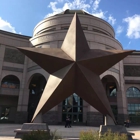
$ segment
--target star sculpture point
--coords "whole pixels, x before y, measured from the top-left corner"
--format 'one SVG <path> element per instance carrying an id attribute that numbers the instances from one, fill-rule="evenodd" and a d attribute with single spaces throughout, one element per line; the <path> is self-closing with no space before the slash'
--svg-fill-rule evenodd
<path id="1" fill-rule="evenodd" d="M 128 55 L 134 51 L 112 50 L 108 50 L 90 49 L 87 42 L 78 17 L 76 13 L 73 18 L 68 31 L 61 47 L 62 48 L 17 48 L 26 55 L 45 70 L 50 74 L 49 78 L 36 110 L 32 119 L 32 122 L 39 113 L 45 113 L 71 95 L 75 93 L 104 115 L 108 115 L 116 122 L 110 106 L 106 93 L 99 76 L 104 72 L 110 68 Z"/>

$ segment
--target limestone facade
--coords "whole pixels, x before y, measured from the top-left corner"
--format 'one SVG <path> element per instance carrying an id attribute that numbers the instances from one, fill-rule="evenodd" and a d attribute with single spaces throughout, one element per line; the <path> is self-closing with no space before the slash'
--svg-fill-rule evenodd
<path id="1" fill-rule="evenodd" d="M 31 60 L 18 51 L 15 47 L 28 47 L 51 48 L 60 48 L 62 44 L 68 29 L 71 21 L 73 17 L 72 11 L 67 11 L 45 19 L 37 24 L 33 32 L 33 37 L 30 37 L 7 32 L 3 31 L 0 31 L 0 79 L 1 83 L 0 92 L 0 122 L 6 122 L 21 123 L 30 121 L 32 115 L 40 97 L 49 76 L 49 74 Z M 128 118 L 132 119 L 132 122 L 139 123 L 138 121 L 133 121 L 133 119 L 139 117 L 140 101 L 139 91 L 140 89 L 140 52 L 136 51 L 131 55 L 130 55 L 121 61 L 105 72 L 100 76 L 106 91 L 111 106 L 118 123 L 123 123 L 124 120 Z M 89 15 L 82 11 L 79 11 L 78 15 L 89 46 L 92 49 L 104 49 L 102 50 L 111 49 L 122 50 L 123 48 L 120 42 L 115 39 L 115 34 L 114 30 L 110 24 L 103 20 L 93 16 Z M 94 125 L 99 125 L 103 123 L 104 119 L 103 115 L 101 114 L 94 108 L 84 101 L 82 102 L 80 113 L 76 116 L 76 112 L 70 112 L 72 118 L 73 123 L 77 124 Z M 64 104 L 60 102 L 60 104 L 53 108 L 43 116 L 45 122 L 49 124 L 63 124 L 66 115 L 63 109 Z M 82 119 L 79 121 L 78 115 L 82 114 Z M 75 115 L 77 118 L 77 122 L 74 121 Z M 136 94 L 136 96 L 128 96 L 131 94 Z M 34 95 L 37 91 L 38 96 Z M 39 85 L 38 89 L 36 84 L 40 84 Z"/>

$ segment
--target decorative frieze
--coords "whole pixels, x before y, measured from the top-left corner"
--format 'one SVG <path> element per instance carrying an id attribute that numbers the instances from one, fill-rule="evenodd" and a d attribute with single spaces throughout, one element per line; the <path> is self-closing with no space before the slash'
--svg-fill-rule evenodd
<path id="1" fill-rule="evenodd" d="M 23 54 L 19 51 L 14 49 L 6 48 L 5 50 L 4 61 L 7 62 L 16 63 L 20 64 L 24 64 L 25 55 Z"/>
<path id="2" fill-rule="evenodd" d="M 132 65 L 134 66 L 130 65 L 124 65 L 124 76 L 140 76 L 140 66 L 138 66 Z"/>

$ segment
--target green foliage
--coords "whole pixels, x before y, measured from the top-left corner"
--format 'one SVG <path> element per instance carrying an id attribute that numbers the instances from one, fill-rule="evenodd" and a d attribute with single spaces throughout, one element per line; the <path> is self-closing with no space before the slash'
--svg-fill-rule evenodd
<path id="1" fill-rule="evenodd" d="M 27 134 L 23 135 L 23 136 L 22 140 L 56 140 L 61 139 L 61 136 L 56 133 L 56 131 L 52 132 L 50 132 L 50 133 L 45 131 L 37 130 L 38 131 L 33 131 Z"/>
<path id="2" fill-rule="evenodd" d="M 111 130 L 109 130 L 101 136 L 99 138 L 99 132 L 90 130 L 91 131 L 84 131 L 80 132 L 80 140 L 127 140 L 127 138 L 126 134 L 124 134 L 112 133 Z"/>
<path id="3" fill-rule="evenodd" d="M 127 138 L 126 134 L 124 134 L 112 133 L 111 130 L 108 130 L 101 138 L 100 140 L 127 140 Z"/>
<path id="4" fill-rule="evenodd" d="M 91 129 L 90 131 L 84 131 L 80 132 L 80 140 L 98 140 L 99 139 L 99 135 L 98 132 L 94 131 L 94 133 Z"/>

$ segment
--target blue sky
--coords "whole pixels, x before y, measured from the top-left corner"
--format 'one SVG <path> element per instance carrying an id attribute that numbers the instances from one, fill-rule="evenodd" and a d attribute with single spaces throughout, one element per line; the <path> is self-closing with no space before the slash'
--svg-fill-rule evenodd
<path id="1" fill-rule="evenodd" d="M 115 31 L 117 40 L 120 41 L 123 46 L 124 49 L 129 49 L 140 50 L 140 0 L 3 0 L 0 4 L 0 29 L 19 34 L 30 36 L 32 36 L 33 30 L 37 23 L 44 19 L 44 18 L 63 11 L 67 9 L 82 9 L 88 12 L 93 15 L 103 19 L 110 23 L 113 27 Z"/>

